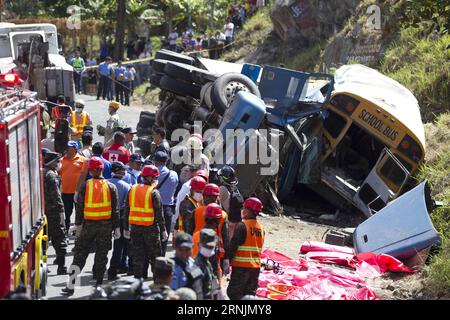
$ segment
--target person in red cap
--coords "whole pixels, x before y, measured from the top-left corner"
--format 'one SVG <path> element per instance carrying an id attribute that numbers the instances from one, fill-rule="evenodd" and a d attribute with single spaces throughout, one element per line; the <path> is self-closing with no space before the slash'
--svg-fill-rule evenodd
<path id="1" fill-rule="evenodd" d="M 76 232 L 75 251 L 73 263 L 69 270 L 71 276 L 67 287 L 62 289 L 62 293 L 70 295 L 74 293 L 74 285 L 75 279 L 74 274 L 81 273 L 92 246 L 94 243 L 96 248 L 95 257 L 94 277 L 97 286 L 102 284 L 108 258 L 108 252 L 112 247 L 112 230 L 114 230 L 114 239 L 120 239 L 120 220 L 119 213 L 120 209 L 118 193 L 116 186 L 102 177 L 104 166 L 103 161 L 97 157 L 92 157 L 89 161 L 88 168 L 92 178 L 82 183 L 78 191 L 78 196 L 76 206 L 75 228 Z"/>
<path id="2" fill-rule="evenodd" d="M 196 208 L 202 205 L 203 197 L 202 192 L 207 183 L 204 177 L 198 176 L 194 176 L 190 181 L 190 189 L 189 193 L 180 204 L 179 214 L 178 221 L 176 228 L 177 232 L 185 232 L 193 235 L 194 230 L 193 219 Z"/>
<path id="3" fill-rule="evenodd" d="M 227 292 L 228 297 L 232 300 L 239 300 L 246 295 L 255 295 L 258 287 L 258 279 L 260 271 L 261 261 L 261 253 L 264 242 L 264 227 L 256 220 L 263 207 L 262 203 L 258 198 L 252 197 L 245 200 L 243 204 L 242 215 L 243 221 L 236 224 L 233 237 L 230 244 L 230 250 L 226 253 L 226 258 L 230 259 L 232 268 L 231 277 Z"/>
<path id="4" fill-rule="evenodd" d="M 141 175 L 143 182 L 132 186 L 126 199 L 124 226 L 124 237 L 131 240 L 130 245 L 131 264 L 135 278 L 147 278 L 147 274 L 149 261 L 153 271 L 156 257 L 162 256 L 162 248 L 161 243 L 168 240 L 168 234 L 166 230 L 162 204 L 160 193 L 156 188 L 157 184 L 157 179 L 160 173 L 157 167 L 153 165 L 146 165 L 142 170 Z"/>
<path id="5" fill-rule="evenodd" d="M 197 224 L 193 236 L 194 247 L 193 248 L 193 257 L 198 253 L 198 243 L 200 239 L 200 231 L 204 228 L 212 229 L 216 232 L 218 239 L 218 243 L 217 250 L 213 257 L 211 257 L 210 261 L 212 265 L 214 274 L 216 275 L 219 280 L 219 284 L 221 286 L 222 274 L 228 274 L 229 268 L 229 260 L 225 258 L 225 254 L 229 249 L 229 229 L 227 215 L 217 201 L 219 190 L 218 192 L 219 187 L 214 184 L 207 184 L 204 189 L 203 193 L 204 199 L 207 203 L 207 205 L 196 208 L 196 216 L 200 223 Z M 203 208 L 200 213 L 200 208 Z"/>

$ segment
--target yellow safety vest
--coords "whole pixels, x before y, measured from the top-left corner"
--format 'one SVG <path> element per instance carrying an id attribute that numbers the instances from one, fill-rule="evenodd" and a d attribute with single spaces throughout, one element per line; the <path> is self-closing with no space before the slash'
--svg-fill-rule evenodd
<path id="1" fill-rule="evenodd" d="M 129 204 L 130 208 L 129 219 L 129 224 L 134 225 L 146 226 L 150 226 L 154 224 L 154 212 L 152 202 L 152 197 L 151 195 L 154 188 L 155 187 L 142 184 L 137 184 L 132 187 L 129 194 Z"/>
<path id="2" fill-rule="evenodd" d="M 78 122 L 77 119 L 76 111 L 72 111 L 71 124 L 71 125 L 76 131 L 76 133 L 74 134 L 81 135 L 83 132 L 83 130 L 85 126 L 87 126 L 89 118 L 87 112 L 83 111 L 82 114 L 81 118 L 81 122 Z"/>
<path id="3" fill-rule="evenodd" d="M 84 211 L 84 220 L 107 220 L 111 219 L 112 208 L 111 203 L 111 195 L 109 187 L 105 179 L 96 179 L 92 178 L 87 181 L 86 186 L 85 192 Z"/>

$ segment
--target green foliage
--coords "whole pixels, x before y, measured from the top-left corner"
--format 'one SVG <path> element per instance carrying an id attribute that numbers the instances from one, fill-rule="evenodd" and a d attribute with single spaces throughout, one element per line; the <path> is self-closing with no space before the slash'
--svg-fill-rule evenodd
<path id="1" fill-rule="evenodd" d="M 401 2 L 401 10 L 399 10 L 400 16 L 399 18 L 403 25 L 423 28 L 427 33 L 431 33 L 433 31 L 437 31 L 443 34 L 448 34 L 450 29 L 450 3 L 446 0 L 406 0 Z"/>
<path id="2" fill-rule="evenodd" d="M 448 85 L 450 78 L 450 52 L 448 48 L 450 45 L 450 35 L 430 35 L 426 37 L 421 37 L 421 29 L 409 27 L 401 30 L 397 40 L 392 43 L 386 51 L 380 67 L 381 71 L 399 82 L 411 90 L 418 100 L 421 108 L 422 117 L 424 121 L 429 121 L 433 119 L 434 115 L 445 110 L 449 110 L 449 103 L 450 89 Z"/>
<path id="3" fill-rule="evenodd" d="M 438 297 L 445 296 L 450 299 L 450 146 L 448 142 L 450 138 L 450 113 L 443 113 L 437 117 L 435 123 L 425 125 L 427 144 L 427 159 L 426 164 L 422 166 L 417 177 L 418 181 L 428 180 L 431 186 L 432 194 L 434 199 L 448 204 L 436 209 L 431 215 L 432 220 L 436 230 L 440 233 L 442 241 L 442 247 L 440 252 L 432 258 L 430 265 L 425 268 L 426 274 L 425 282 L 427 291 L 433 296 Z"/>

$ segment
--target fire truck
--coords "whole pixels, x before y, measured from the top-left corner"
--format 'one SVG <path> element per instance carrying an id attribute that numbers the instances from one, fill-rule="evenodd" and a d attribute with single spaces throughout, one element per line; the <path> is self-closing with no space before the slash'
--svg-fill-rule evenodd
<path id="1" fill-rule="evenodd" d="M 46 260 L 47 262 L 46 251 L 48 246 L 47 225 L 44 213 L 43 192 L 43 171 L 41 154 L 40 119 L 40 103 L 36 98 L 37 92 L 9 91 L 0 91 L 0 207 L 2 211 L 0 215 L 0 299 L 4 298 L 7 293 L 13 291 L 22 286 L 36 299 L 46 294 L 47 271 Z"/>

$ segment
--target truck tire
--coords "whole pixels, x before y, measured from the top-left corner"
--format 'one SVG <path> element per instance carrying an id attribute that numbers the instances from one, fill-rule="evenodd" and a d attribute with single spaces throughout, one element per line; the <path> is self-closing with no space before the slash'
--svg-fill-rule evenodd
<path id="1" fill-rule="evenodd" d="M 158 51 L 157 51 L 155 55 L 155 59 L 159 59 L 183 63 L 189 65 L 194 65 L 195 61 L 196 60 L 188 56 L 171 51 L 163 49 Z"/>
<path id="2" fill-rule="evenodd" d="M 194 82 L 197 84 L 203 84 L 209 81 L 204 78 L 209 77 L 213 81 L 218 78 L 213 74 L 205 70 L 188 65 L 182 63 L 174 62 L 168 62 L 166 65 L 164 70 L 166 74 L 176 79 L 180 79 L 187 82 Z"/>
<path id="3" fill-rule="evenodd" d="M 163 76 L 160 81 L 161 87 L 163 89 L 174 93 L 178 95 L 185 96 L 189 96 L 198 99 L 200 98 L 200 95 L 201 87 L 200 87 L 196 85 L 179 80 L 172 78 L 168 76 Z"/>
<path id="4" fill-rule="evenodd" d="M 155 114 L 150 112 L 144 111 L 143 110 L 140 114 L 138 125 L 136 126 L 143 130 L 151 130 L 155 122 Z"/>
<path id="5" fill-rule="evenodd" d="M 260 93 L 255 83 L 251 79 L 246 76 L 239 73 L 225 73 L 216 80 L 215 80 L 211 89 L 211 101 L 214 108 L 220 115 L 224 114 L 230 103 L 235 94 L 239 91 L 247 91 L 259 97 L 260 97 Z"/>
<path id="6" fill-rule="evenodd" d="M 208 82 L 202 86 L 200 94 L 200 98 L 202 102 L 202 104 L 207 106 L 211 111 L 212 109 L 212 104 L 210 96 L 211 94 L 211 88 L 213 84 L 212 82 Z"/>
<path id="7" fill-rule="evenodd" d="M 164 74 L 164 69 L 168 61 L 169 60 L 158 59 L 154 59 L 156 60 L 153 60 L 151 65 L 154 72 L 158 73 L 159 74 Z"/>
<path id="8" fill-rule="evenodd" d="M 162 75 L 160 74 L 152 74 L 150 77 L 150 84 L 154 86 L 159 88 L 160 86 L 160 82 Z"/>
<path id="9" fill-rule="evenodd" d="M 291 191 L 295 184 L 299 167 L 301 155 L 301 151 L 293 142 L 289 149 L 289 156 L 286 162 L 286 164 L 280 179 L 280 183 L 277 196 L 282 201 L 286 199 L 289 195 Z"/>

